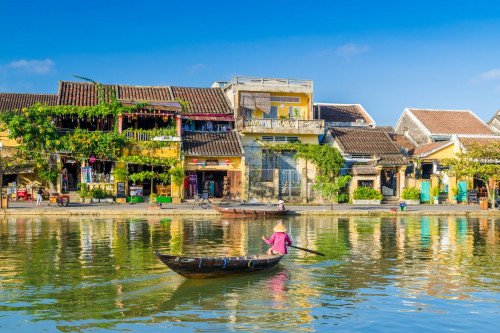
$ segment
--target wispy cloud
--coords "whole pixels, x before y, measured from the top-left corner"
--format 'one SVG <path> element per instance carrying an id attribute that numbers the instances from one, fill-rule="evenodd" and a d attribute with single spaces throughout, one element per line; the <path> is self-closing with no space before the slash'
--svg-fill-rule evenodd
<path id="1" fill-rule="evenodd" d="M 196 65 L 189 66 L 187 69 L 190 74 L 196 74 L 204 70 L 209 69 L 209 67 L 203 64 L 194 64 Z"/>
<path id="2" fill-rule="evenodd" d="M 370 47 L 366 45 L 358 45 L 353 43 L 349 43 L 344 45 L 340 46 L 335 50 L 335 54 L 347 58 L 349 58 L 353 56 L 367 52 L 370 50 Z"/>
<path id="3" fill-rule="evenodd" d="M 500 79 L 500 69 L 495 69 L 488 71 L 481 74 L 480 77 L 483 80 L 491 80 Z"/>
<path id="4" fill-rule="evenodd" d="M 16 60 L 6 65 L 6 67 L 23 71 L 33 74 L 47 74 L 51 72 L 55 68 L 55 64 L 52 60 L 48 59 L 42 60 L 28 60 L 23 59 L 19 60 Z"/>

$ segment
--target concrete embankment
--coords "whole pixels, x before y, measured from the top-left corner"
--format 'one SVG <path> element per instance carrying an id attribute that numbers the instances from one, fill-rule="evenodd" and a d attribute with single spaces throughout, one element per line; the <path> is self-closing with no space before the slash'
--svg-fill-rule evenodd
<path id="1" fill-rule="evenodd" d="M 212 209 L 203 209 L 199 207 L 193 208 L 190 204 L 165 205 L 160 209 L 152 209 L 146 204 L 88 204 L 72 203 L 67 207 L 49 206 L 45 203 L 41 208 L 30 202 L 15 202 L 9 204 L 9 209 L 0 209 L 0 216 L 91 216 L 95 217 L 162 216 L 214 217 L 223 215 Z M 389 205 L 365 206 L 343 205 L 335 205 L 332 211 L 329 206 L 288 206 L 292 215 L 305 216 L 409 216 L 456 216 L 479 217 L 500 217 L 500 210 L 479 210 L 478 205 L 425 205 L 409 206 L 406 212 L 397 211 L 395 206 Z M 266 210 L 275 209 L 275 206 L 253 205 L 240 205 L 244 209 Z"/>

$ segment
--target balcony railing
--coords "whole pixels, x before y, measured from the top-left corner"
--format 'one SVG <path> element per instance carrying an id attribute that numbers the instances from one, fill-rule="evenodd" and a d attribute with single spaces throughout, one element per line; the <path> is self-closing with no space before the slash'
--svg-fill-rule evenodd
<path id="1" fill-rule="evenodd" d="M 255 86 L 265 87 L 270 86 L 296 87 L 313 88 L 313 81 L 311 80 L 290 79 L 268 78 L 263 78 L 241 77 L 236 77 L 223 87 L 225 89 L 234 85 Z"/>
<path id="2" fill-rule="evenodd" d="M 320 134 L 324 131 L 324 120 L 291 119 L 278 119 L 256 118 L 243 118 L 243 129 L 264 129 L 273 131 L 274 130 L 292 130 L 292 131 L 300 134 L 301 131 L 308 132 L 312 131 L 312 132 Z"/>
<path id="3" fill-rule="evenodd" d="M 142 131 L 135 131 L 127 130 L 123 132 L 127 138 L 136 139 L 134 140 L 141 141 L 180 141 L 180 137 L 176 136 L 156 135 Z"/>

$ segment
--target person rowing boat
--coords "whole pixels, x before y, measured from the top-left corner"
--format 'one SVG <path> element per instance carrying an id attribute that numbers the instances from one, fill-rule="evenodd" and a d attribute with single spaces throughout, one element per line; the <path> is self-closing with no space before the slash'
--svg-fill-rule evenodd
<path id="1" fill-rule="evenodd" d="M 268 255 L 280 255 L 287 254 L 287 250 L 286 245 L 291 246 L 292 242 L 289 237 L 286 233 L 287 229 L 280 221 L 273 229 L 274 233 L 268 241 L 264 235 L 260 238 L 268 244 L 272 244 L 273 245 L 267 252 Z"/>

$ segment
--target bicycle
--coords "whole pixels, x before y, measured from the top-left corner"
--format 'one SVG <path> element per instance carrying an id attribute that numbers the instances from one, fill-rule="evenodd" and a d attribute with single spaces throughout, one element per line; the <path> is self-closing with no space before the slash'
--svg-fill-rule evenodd
<path id="1" fill-rule="evenodd" d="M 196 205 L 198 202 L 198 205 L 204 209 L 207 209 L 210 205 L 211 204 L 210 200 L 206 197 L 199 194 L 197 194 L 194 196 L 193 207 L 194 209 Z"/>

